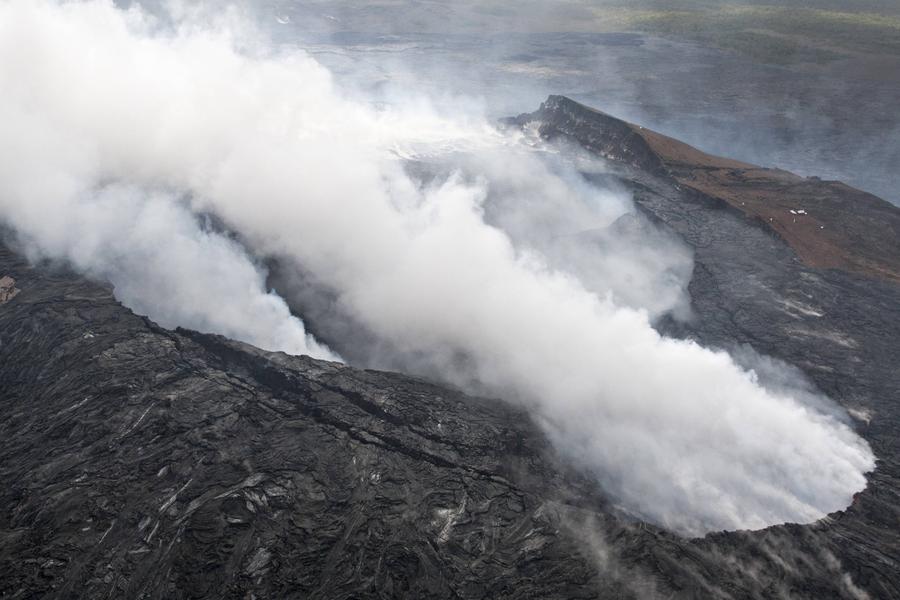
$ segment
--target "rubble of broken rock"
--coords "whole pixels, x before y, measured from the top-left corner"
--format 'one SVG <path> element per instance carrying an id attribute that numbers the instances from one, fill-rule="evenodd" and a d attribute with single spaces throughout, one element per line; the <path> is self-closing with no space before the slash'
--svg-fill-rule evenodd
<path id="1" fill-rule="evenodd" d="M 500 400 L 475 398 L 421 379 L 260 350 L 219 337 L 183 330 L 169 331 L 119 305 L 108 287 L 51 265 L 31 265 L 8 246 L 0 246 L 0 269 L 19 292 L 0 304 L 0 596 L 7 598 L 647 598 L 900 598 L 900 378 L 895 367 L 900 336 L 900 287 L 890 270 L 900 257 L 877 239 L 855 249 L 831 239 L 842 261 L 824 264 L 809 259 L 797 242 L 741 206 L 729 178 L 716 181 L 736 195 L 723 198 L 707 185 L 687 185 L 686 176 L 625 123 L 565 99 L 550 99 L 540 111 L 509 123 L 539 120 L 546 139 L 581 145 L 611 160 L 613 176 L 633 191 L 639 209 L 690 245 L 696 260 L 690 290 L 694 320 L 660 322 L 661 330 L 727 349 L 745 345 L 799 367 L 817 387 L 847 408 L 880 460 L 867 486 L 847 509 L 809 525 L 782 525 L 755 532 L 724 532 L 690 540 L 629 518 L 609 504 L 591 480 L 568 468 L 525 412 Z M 897 210 L 848 193 L 842 201 L 859 211 L 879 210 L 895 219 Z M 781 198 L 795 210 L 832 210 Z M 680 148 L 680 170 L 697 156 Z"/>
<path id="2" fill-rule="evenodd" d="M 6 276 L 2 276 L 0 279 L 0 305 L 10 300 L 18 294 L 20 290 L 15 287 L 15 281 L 13 278 Z"/>

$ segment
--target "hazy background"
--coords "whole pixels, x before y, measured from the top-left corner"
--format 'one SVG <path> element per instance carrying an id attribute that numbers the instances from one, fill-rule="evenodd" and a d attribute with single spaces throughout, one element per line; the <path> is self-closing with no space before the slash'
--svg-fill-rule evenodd
<path id="1" fill-rule="evenodd" d="M 586 1 L 573 0 L 461 2 L 413 1 L 245 0 L 249 10 L 280 43 L 303 47 L 338 75 L 354 75 L 354 80 L 386 95 L 410 84 L 450 103 L 480 101 L 491 117 L 533 111 L 548 94 L 562 94 L 682 139 L 705 150 L 760 164 L 843 181 L 900 204 L 900 111 L 900 3 L 893 0 L 746 2 L 686 0 Z"/>

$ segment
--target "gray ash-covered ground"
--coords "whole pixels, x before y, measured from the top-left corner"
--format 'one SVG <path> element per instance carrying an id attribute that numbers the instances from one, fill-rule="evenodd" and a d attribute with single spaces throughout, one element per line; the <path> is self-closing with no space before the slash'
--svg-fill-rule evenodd
<path id="1" fill-rule="evenodd" d="M 894 598 L 900 596 L 900 377 L 895 369 L 900 328 L 900 287 L 895 281 L 840 268 L 818 268 L 804 263 L 786 238 L 725 202 L 685 187 L 669 172 L 632 159 L 615 165 L 613 176 L 633 190 L 638 207 L 690 245 L 696 258 L 690 290 L 694 320 L 660 324 L 665 331 L 723 348 L 745 346 L 796 365 L 819 388 L 848 409 L 880 460 L 869 484 L 847 509 L 810 525 L 783 525 L 756 532 L 723 532 L 692 541 L 626 517 L 604 500 L 602 490 L 561 462 L 526 413 L 499 400 L 476 399 L 422 380 L 259 350 L 214 336 L 163 329 L 119 305 L 109 288 L 51 265 L 30 265 L 9 246 L 0 246 L 0 276 L 20 291 L 0 304 L 0 595 L 5 598 L 595 598 L 646 597 L 681 598 Z M 612 119 L 557 101 L 538 113 L 546 137 L 603 149 Z M 589 126 L 571 130 L 572 111 Z"/>

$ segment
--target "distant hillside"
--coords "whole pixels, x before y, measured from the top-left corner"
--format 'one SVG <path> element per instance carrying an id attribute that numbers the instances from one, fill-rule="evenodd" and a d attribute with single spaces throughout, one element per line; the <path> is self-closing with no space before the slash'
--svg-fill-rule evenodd
<path id="1" fill-rule="evenodd" d="M 430 32 L 434 33 L 511 32 L 582 32 L 639 31 L 677 37 L 736 51 L 760 61 L 781 64 L 800 62 L 824 62 L 860 53 L 900 57 L 900 3 L 886 0 L 864 0 L 853 2 L 790 0 L 786 2 L 744 2 L 697 0 L 677 0 L 670 2 L 655 0 L 582 2 L 577 0 L 480 2 L 469 0 L 451 3 L 434 1 L 381 0 L 367 3 L 314 1 L 301 4 L 281 0 L 273 4 L 273 10 L 311 28 L 388 33 Z"/>

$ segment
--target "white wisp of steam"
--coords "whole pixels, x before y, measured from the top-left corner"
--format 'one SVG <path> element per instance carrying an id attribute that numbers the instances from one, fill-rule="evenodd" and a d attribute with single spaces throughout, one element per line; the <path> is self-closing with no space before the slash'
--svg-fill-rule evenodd
<path id="1" fill-rule="evenodd" d="M 310 275 L 331 290 L 343 310 L 381 339 L 423 357 L 452 380 L 472 376 L 455 371 L 451 357 L 465 355 L 480 388 L 529 405 L 561 449 L 598 477 L 610 494 L 635 513 L 690 535 L 723 528 L 756 528 L 787 521 L 808 522 L 846 506 L 875 463 L 868 445 L 842 422 L 783 393 L 766 390 L 726 354 L 658 335 L 644 310 L 623 307 L 570 272 L 555 271 L 538 251 L 530 251 L 484 220 L 487 182 L 453 177 L 423 189 L 403 171 L 394 151 L 407 145 L 458 139 L 496 147 L 503 136 L 473 119 L 441 118 L 422 108 L 377 110 L 343 96 L 325 69 L 303 53 L 266 53 L 231 27 L 207 29 L 188 23 L 173 33 L 155 34 L 139 11 L 121 12 L 105 1 L 60 4 L 44 0 L 0 1 L 0 211 L 0 217 L 45 253 L 67 257 L 85 269 L 118 274 L 131 299 L 141 298 L 145 286 L 165 281 L 176 263 L 219 295 L 208 252 L 243 265 L 240 287 L 249 295 L 212 322 L 217 306 L 177 307 L 161 298 L 144 305 L 174 323 L 210 319 L 207 328 L 293 351 L 327 351 L 314 344 L 277 299 L 264 293 L 259 272 L 235 244 L 187 225 L 177 203 L 127 208 L 133 191 L 90 195 L 102 182 L 118 182 L 129 190 L 175 189 L 189 194 L 193 212 L 216 214 L 256 256 L 273 257 Z M 184 243 L 152 261 L 153 275 L 144 280 L 133 271 L 136 257 L 153 250 L 140 237 L 172 240 L 162 228 L 145 227 L 132 245 L 102 215 L 122 211 L 141 221 L 145 209 L 178 223 Z M 99 202 L 107 207 L 65 224 L 51 218 Z M 79 237 L 98 236 L 97 251 L 81 251 L 69 228 Z M 194 303 L 205 294 L 188 286 L 178 293 L 177 303 Z M 265 335 L 252 330 L 260 311 L 269 313 Z M 122 257 L 122 269 L 108 269 L 107 247 Z M 287 321 L 296 327 L 290 342 L 278 342 Z M 190 285 L 176 276 L 170 286 Z"/>

